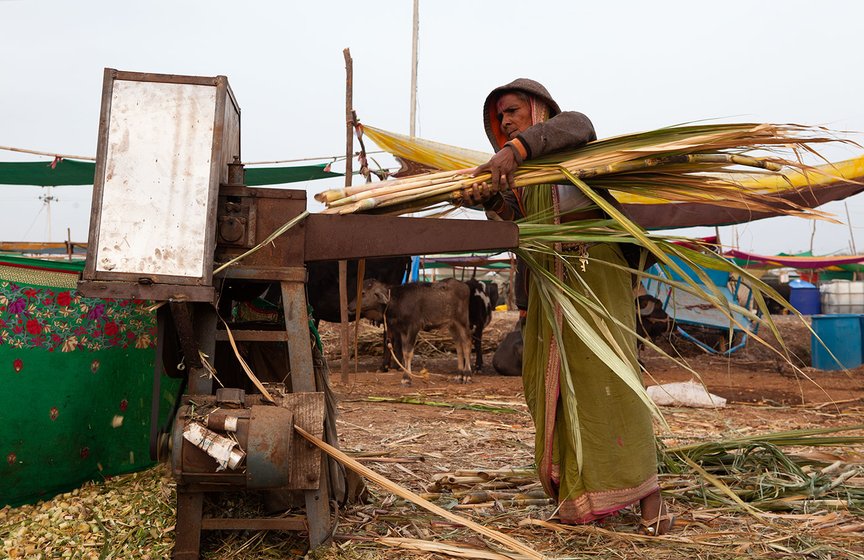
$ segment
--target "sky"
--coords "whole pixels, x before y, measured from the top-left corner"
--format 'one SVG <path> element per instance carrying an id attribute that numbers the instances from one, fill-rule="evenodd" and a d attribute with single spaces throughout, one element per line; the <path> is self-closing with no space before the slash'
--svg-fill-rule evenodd
<path id="1" fill-rule="evenodd" d="M 601 138 L 697 120 L 788 122 L 827 126 L 836 130 L 864 131 L 863 2 L 856 0 L 695 2 L 691 1 L 556 0 L 512 1 L 420 0 L 417 136 L 471 149 L 491 151 L 482 126 L 481 104 L 490 90 L 519 76 L 542 81 L 563 108 L 588 114 Z M 342 50 L 349 47 L 353 60 L 353 105 L 363 123 L 406 134 L 409 129 L 413 0 L 208 2 L 183 0 L 134 2 L 0 0 L 0 145 L 68 155 L 93 156 L 96 151 L 103 69 L 209 76 L 226 75 L 242 110 L 242 158 L 248 162 L 344 155 L 345 67 Z M 89 231 L 90 187 L 0 187 L 4 219 L 0 221 L 0 241 L 84 241 Z M 845 223 L 832 225 L 791 218 L 776 218 L 720 229 L 722 243 L 760 254 L 810 250 L 822 255 L 849 251 L 852 245 L 846 215 L 848 208 L 857 251 L 864 254 L 864 196 L 823 206 Z M 862 148 L 840 147 L 823 151 L 832 160 L 848 159 L 864 152 Z M 290 185 L 309 191 L 310 210 L 321 210 L 310 196 L 329 185 L 321 181 Z M 0 162 L 46 159 L 0 150 Z M 713 228 L 692 228 L 675 233 L 697 236 L 714 234 Z M 393 161 L 376 155 L 385 167 Z"/>

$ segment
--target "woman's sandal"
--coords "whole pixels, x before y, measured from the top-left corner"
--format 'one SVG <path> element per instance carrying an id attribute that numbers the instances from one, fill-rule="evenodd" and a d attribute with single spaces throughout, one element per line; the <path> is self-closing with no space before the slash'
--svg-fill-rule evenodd
<path id="1" fill-rule="evenodd" d="M 661 534 L 665 534 L 672 530 L 675 524 L 676 519 L 675 515 L 667 511 L 667 512 L 650 520 L 640 520 L 640 531 L 643 535 L 650 536 L 657 536 Z M 660 524 L 665 521 L 669 521 L 668 525 L 666 529 L 663 533 L 658 533 Z"/>

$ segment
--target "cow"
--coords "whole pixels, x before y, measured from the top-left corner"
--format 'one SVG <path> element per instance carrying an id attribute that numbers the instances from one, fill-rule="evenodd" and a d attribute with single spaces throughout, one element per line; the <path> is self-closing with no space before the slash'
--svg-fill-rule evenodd
<path id="1" fill-rule="evenodd" d="M 393 355 L 402 362 L 403 374 L 402 385 L 411 385 L 411 366 L 417 334 L 421 331 L 427 331 L 447 327 L 456 345 L 459 381 L 467 383 L 471 381 L 469 315 L 468 311 L 469 291 L 468 285 L 452 278 L 437 283 L 415 282 L 391 287 L 375 279 L 366 279 L 363 284 L 361 295 L 361 315 L 365 317 L 383 315 L 385 326 L 385 336 L 392 348 Z M 356 301 L 349 305 L 349 310 L 356 309 Z M 390 352 L 385 348 L 385 354 Z"/>
<path id="2" fill-rule="evenodd" d="M 472 340 L 475 357 L 474 371 L 479 372 L 483 368 L 482 349 L 482 338 L 484 329 L 488 326 L 491 321 L 493 306 L 493 301 L 487 290 L 487 286 L 493 286 L 497 293 L 497 286 L 493 284 L 486 284 L 472 278 L 464 282 L 468 285 L 470 290 L 469 303 L 469 323 L 472 335 Z"/>
<path id="3" fill-rule="evenodd" d="M 307 262 L 307 273 L 306 290 L 308 303 L 312 308 L 312 318 L 317 326 L 321 320 L 336 323 L 341 322 L 339 287 L 338 261 Z M 231 317 L 233 303 L 240 301 L 249 301 L 260 297 L 272 304 L 277 305 L 281 303 L 281 289 L 278 282 L 260 282 L 245 280 L 226 279 L 221 288 L 219 304 L 220 316 Z M 397 284 L 402 282 L 410 263 L 410 257 L 367 258 L 364 269 L 364 279 L 373 278 L 388 284 Z M 349 301 L 356 294 L 358 260 L 348 260 L 346 282 Z M 349 322 L 354 320 L 353 314 L 349 314 Z"/>

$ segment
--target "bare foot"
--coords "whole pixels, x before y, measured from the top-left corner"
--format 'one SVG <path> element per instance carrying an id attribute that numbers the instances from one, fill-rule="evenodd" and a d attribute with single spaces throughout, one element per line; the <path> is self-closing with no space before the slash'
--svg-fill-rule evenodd
<path id="1" fill-rule="evenodd" d="M 659 490 L 640 500 L 640 506 L 642 519 L 640 529 L 645 535 L 656 536 L 667 533 L 674 526 L 675 516 L 669 513 L 664 503 Z"/>

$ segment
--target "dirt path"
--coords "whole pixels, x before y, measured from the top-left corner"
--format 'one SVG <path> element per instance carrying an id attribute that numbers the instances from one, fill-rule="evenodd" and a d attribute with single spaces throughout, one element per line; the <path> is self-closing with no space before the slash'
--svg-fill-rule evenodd
<path id="1" fill-rule="evenodd" d="M 428 374 L 408 388 L 400 384 L 401 373 L 375 373 L 378 358 L 369 356 L 360 361 L 358 373 L 350 373 L 348 384 L 340 381 L 338 358 L 330 357 L 333 385 L 340 398 L 338 427 L 343 448 L 356 454 L 389 458 L 369 465 L 392 480 L 417 492 L 426 492 L 437 475 L 447 472 L 531 467 L 533 460 L 534 429 L 525 405 L 520 378 L 497 376 L 488 365 L 469 385 L 455 384 L 451 372 L 456 358 L 436 352 L 415 358 L 414 370 Z M 455 511 L 508 532 L 553 556 L 573 555 L 578 551 L 600 558 L 639 557 L 662 558 L 736 558 L 746 554 L 761 557 L 797 556 L 808 547 L 816 558 L 864 558 L 864 517 L 817 509 L 807 515 L 772 516 L 768 528 L 742 513 L 684 506 L 667 496 L 682 524 L 671 539 L 646 542 L 632 536 L 638 513 L 625 512 L 599 527 L 581 528 L 570 534 L 548 529 L 524 529 L 525 519 L 545 519 L 555 511 L 552 506 L 527 507 L 515 510 L 494 506 L 455 505 Z M 730 358 L 691 353 L 684 359 L 699 373 L 708 391 L 728 399 L 728 406 L 720 410 L 663 407 L 668 430 L 656 425 L 658 436 L 668 446 L 791 430 L 864 424 L 864 367 L 850 372 L 817 371 L 807 367 L 809 339 L 806 327 L 781 320 L 788 348 L 801 358 L 802 370 L 797 373 L 768 350 L 751 346 Z M 406 538 L 480 543 L 475 534 L 454 528 L 373 488 L 373 503 L 391 508 L 388 514 L 363 505 L 346 511 L 346 522 L 352 536 L 337 555 L 323 558 L 444 558 L 362 543 L 384 534 Z M 653 351 L 642 351 L 648 384 L 690 380 L 694 375 Z M 850 545 L 844 537 L 826 536 L 817 522 L 827 516 L 852 528 Z M 864 462 L 861 446 L 852 449 L 830 450 L 847 460 Z M 503 315 L 493 325 L 493 338 L 503 336 L 513 319 Z M 783 542 L 779 549 L 765 541 Z M 790 536 L 802 534 L 800 543 Z M 448 344 L 439 339 L 433 345 Z"/>

